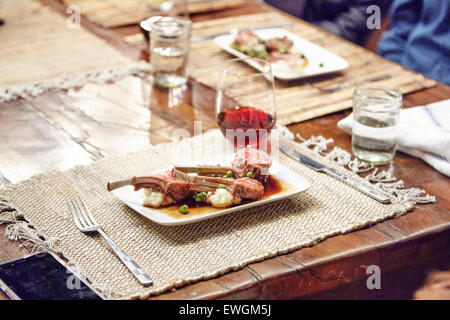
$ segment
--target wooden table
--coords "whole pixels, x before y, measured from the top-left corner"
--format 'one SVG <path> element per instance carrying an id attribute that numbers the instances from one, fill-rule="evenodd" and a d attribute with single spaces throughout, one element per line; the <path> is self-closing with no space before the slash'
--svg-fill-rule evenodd
<path id="1" fill-rule="evenodd" d="M 388 220 L 366 229 L 330 238 L 314 246 L 260 262 L 251 264 L 239 271 L 229 273 L 212 280 L 199 282 L 156 297 L 156 299 L 280 299 L 303 298 L 408 298 L 429 269 L 449 267 L 450 203 L 450 180 L 420 160 L 398 153 L 391 167 L 395 176 L 403 180 L 408 187 L 420 187 L 438 198 L 436 204 L 418 205 L 416 210 L 397 219 Z M 168 142 L 173 130 L 180 127 L 192 129 L 193 120 L 203 120 L 203 130 L 216 127 L 214 116 L 214 91 L 192 82 L 186 92 L 180 93 L 146 86 L 138 79 L 130 77 L 109 85 L 90 84 L 78 91 L 49 93 L 34 99 L 22 99 L 0 105 L 0 186 L 5 186 L 49 170 L 64 170 L 74 165 L 143 148 L 149 144 Z M 350 151 L 350 137 L 336 127 L 336 123 L 351 111 L 345 111 L 288 126 L 294 132 L 300 132 L 302 136 L 320 135 L 333 138 L 338 146 Z M 135 59 L 146 59 L 146 55 L 123 42 L 123 36 L 138 32 L 136 25 L 107 31 L 82 19 L 84 26 L 110 43 L 123 53 Z M 405 108 L 450 98 L 450 87 L 438 83 L 436 87 L 407 95 L 404 100 Z M 194 21 L 273 10 L 267 6 L 255 3 L 244 7 L 195 16 Z M 3 236 L 4 227 L 0 227 L 0 262 L 20 257 L 29 252 Z M 368 290 L 366 286 L 366 267 L 375 264 L 381 268 L 382 290 Z M 63 6 L 55 0 L 40 0 L 45 4 L 65 13 Z M 7 298 L 0 292 L 0 298 Z"/>

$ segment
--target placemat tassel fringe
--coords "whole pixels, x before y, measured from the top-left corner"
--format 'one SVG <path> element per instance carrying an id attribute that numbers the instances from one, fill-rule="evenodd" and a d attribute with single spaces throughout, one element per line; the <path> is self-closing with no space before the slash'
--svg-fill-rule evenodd
<path id="1" fill-rule="evenodd" d="M 65 255 L 62 252 L 57 246 L 58 240 L 50 237 L 46 237 L 45 235 L 34 228 L 32 224 L 25 220 L 22 213 L 11 205 L 7 200 L 0 198 L 0 225 L 6 225 L 5 230 L 5 234 L 9 240 L 16 241 L 22 241 L 19 245 L 19 247 L 29 249 L 32 253 L 45 252 L 52 252 L 67 260 L 66 266 L 72 270 L 77 276 L 87 283 L 103 296 L 104 299 L 115 299 L 123 297 L 125 294 L 114 293 L 109 287 L 94 282 L 87 274 Z"/>
<path id="2" fill-rule="evenodd" d="M 99 71 L 92 72 L 74 77 L 62 77 L 48 81 L 4 88 L 0 88 L 0 102 L 8 102 L 20 98 L 35 97 L 47 91 L 58 90 L 66 90 L 74 88 L 79 88 L 89 82 L 100 83 L 108 83 L 126 76 L 131 75 L 137 76 L 142 78 L 148 74 L 151 70 L 151 65 L 143 61 L 141 61 L 127 66 L 117 67 Z"/>
<path id="3" fill-rule="evenodd" d="M 417 188 L 405 188 L 403 180 L 397 180 L 388 170 L 380 170 L 373 165 L 359 160 L 356 158 L 352 158 L 352 155 L 344 149 L 334 146 L 332 150 L 328 151 L 330 145 L 335 141 L 331 138 L 327 139 L 322 136 L 312 136 L 308 139 L 303 138 L 298 132 L 295 136 L 286 126 L 277 126 L 278 132 L 284 136 L 293 140 L 296 138 L 302 142 L 295 142 L 311 149 L 322 156 L 339 165 L 347 168 L 356 174 L 369 173 L 363 178 L 390 194 L 394 196 L 403 202 L 407 202 L 411 201 L 415 203 L 431 203 L 436 202 L 436 198 L 427 194 L 424 190 Z"/>

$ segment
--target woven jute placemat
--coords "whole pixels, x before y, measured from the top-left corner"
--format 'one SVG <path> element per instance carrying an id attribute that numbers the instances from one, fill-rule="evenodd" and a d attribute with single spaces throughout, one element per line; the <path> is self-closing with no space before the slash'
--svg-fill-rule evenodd
<path id="1" fill-rule="evenodd" d="M 10 187 L 0 192 L 0 196 L 10 201 L 32 225 L 54 243 L 80 268 L 86 272 L 95 283 L 107 286 L 115 293 L 127 298 L 144 298 L 187 283 L 217 276 L 228 271 L 238 269 L 250 263 L 314 244 L 329 237 L 354 230 L 403 214 L 413 207 L 410 202 L 400 203 L 397 199 L 390 205 L 381 204 L 328 176 L 314 171 L 281 154 L 275 156 L 282 163 L 310 182 L 310 188 L 297 196 L 280 201 L 189 225 L 170 227 L 159 225 L 144 218 L 124 205 L 112 194 L 106 191 L 106 181 L 146 174 L 153 170 L 167 168 L 170 164 L 215 157 L 225 151 L 225 140 L 217 129 L 203 135 L 169 144 L 162 144 L 141 152 L 115 158 L 106 158 L 87 166 L 79 166 L 62 173 L 46 173 Z M 143 288 L 109 248 L 102 238 L 83 234 L 77 229 L 66 206 L 65 197 L 73 197 L 81 195 L 97 220 L 103 227 L 106 233 L 141 266 L 154 280 L 154 286 Z M 304 147 L 300 150 L 315 159 L 339 170 L 345 170 Z M 363 183 L 369 182 L 354 176 Z"/>
<path id="2" fill-rule="evenodd" d="M 67 88 L 79 86 L 88 81 L 104 82 L 124 74 L 132 74 L 139 71 L 140 67 L 118 52 L 103 40 L 98 38 L 81 27 L 77 27 L 76 20 L 72 20 L 48 8 L 33 0 L 1 0 L 0 5 L 0 14 L 5 23 L 0 28 L 0 101 L 11 100 L 22 96 L 39 94 L 48 89 Z"/>
<path id="3" fill-rule="evenodd" d="M 420 74 L 408 70 L 397 64 L 382 58 L 370 51 L 321 30 L 307 23 L 297 20 L 292 20 L 293 24 L 282 28 L 325 48 L 343 58 L 350 64 L 348 69 L 330 76 L 324 76 L 305 80 L 283 81 L 275 80 L 276 95 L 277 123 L 284 125 L 309 119 L 349 108 L 352 104 L 354 85 L 332 94 L 322 92 L 309 84 L 322 88 L 330 88 L 342 83 L 360 80 L 381 75 L 388 75 L 392 77 L 381 82 L 385 84 L 396 86 L 405 94 L 434 86 L 436 82 L 429 79 Z M 223 64 L 234 56 L 224 51 L 211 40 L 192 44 L 189 59 L 190 74 L 194 80 L 215 89 L 218 83 Z M 288 16 L 273 12 L 220 19 L 206 22 L 194 23 L 194 31 L 197 36 L 226 32 L 233 28 L 245 28 L 274 24 L 288 20 Z M 244 71 L 250 67 L 243 63 L 242 67 Z"/>
<path id="4" fill-rule="evenodd" d="M 155 12 L 160 11 L 159 7 L 168 0 L 78 0 L 61 0 L 66 6 L 74 5 L 79 6 L 84 17 L 86 17 L 88 20 L 106 28 L 110 28 L 133 24 L 137 23 L 141 20 L 151 15 L 155 15 Z M 182 9 L 192 14 L 226 9 L 241 6 L 251 0 L 187 0 L 187 5 Z"/>

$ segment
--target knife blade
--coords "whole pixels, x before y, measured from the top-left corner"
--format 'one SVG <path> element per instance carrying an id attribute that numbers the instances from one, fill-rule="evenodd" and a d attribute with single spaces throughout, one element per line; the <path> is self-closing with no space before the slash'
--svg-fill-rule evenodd
<path id="1" fill-rule="evenodd" d="M 199 37 L 191 38 L 191 42 L 194 43 L 201 42 L 214 39 L 215 37 L 225 35 L 232 33 L 236 33 L 244 31 L 253 31 L 260 30 L 268 28 L 278 28 L 290 25 L 294 22 L 290 21 L 286 21 L 280 23 L 261 26 L 255 27 L 246 28 L 238 29 L 232 29 L 228 32 L 218 33 L 211 35 Z"/>
<path id="2" fill-rule="evenodd" d="M 390 197 L 385 193 L 365 185 L 350 177 L 324 165 L 318 162 L 286 145 L 280 144 L 279 148 L 283 153 L 316 171 L 324 173 L 340 181 L 345 183 L 350 186 L 364 194 L 382 203 L 386 204 L 391 203 Z"/>

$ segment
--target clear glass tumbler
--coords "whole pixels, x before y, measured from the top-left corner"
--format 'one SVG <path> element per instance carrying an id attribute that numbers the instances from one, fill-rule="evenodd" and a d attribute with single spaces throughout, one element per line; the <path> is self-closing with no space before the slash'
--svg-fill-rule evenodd
<path id="1" fill-rule="evenodd" d="M 394 157 L 397 147 L 397 131 L 399 115 L 402 105 L 402 93 L 398 88 L 386 86 L 378 86 L 369 85 L 357 87 L 354 91 L 353 100 L 352 153 L 359 159 L 376 165 L 389 163 Z"/>
<path id="2" fill-rule="evenodd" d="M 190 43 L 191 23 L 188 19 L 173 17 L 163 17 L 151 24 L 150 51 L 150 62 L 152 66 L 155 83 L 160 86 L 170 88 L 180 86 L 186 83 L 188 75 L 187 68 L 189 47 Z"/>
<path id="3" fill-rule="evenodd" d="M 140 0 L 139 7 L 141 20 L 143 20 L 153 16 L 162 16 L 183 17 L 189 19 L 189 5 L 188 0 Z"/>

